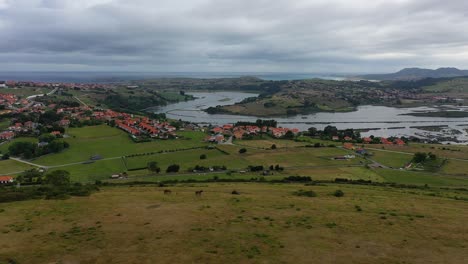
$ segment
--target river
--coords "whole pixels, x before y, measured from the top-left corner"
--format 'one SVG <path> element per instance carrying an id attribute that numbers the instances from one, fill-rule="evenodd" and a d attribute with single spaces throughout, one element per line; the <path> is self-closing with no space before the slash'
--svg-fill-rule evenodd
<path id="1" fill-rule="evenodd" d="M 325 112 L 287 117 L 281 117 L 269 118 L 277 120 L 280 126 L 306 130 L 310 127 L 321 129 L 328 125 L 333 125 L 340 129 L 352 128 L 357 129 L 371 129 L 361 133 L 364 137 L 372 135 L 385 137 L 396 136 L 415 136 L 428 139 L 445 137 L 453 139 L 441 140 L 445 143 L 468 143 L 468 118 L 422 117 L 403 115 L 411 112 L 436 111 L 436 107 L 397 108 L 391 107 L 364 105 L 358 107 L 357 111 L 342 113 L 331 113 Z M 241 121 L 254 121 L 258 119 L 269 119 L 264 117 L 217 114 L 208 114 L 202 110 L 212 106 L 233 104 L 249 97 L 258 96 L 256 94 L 241 92 L 196 92 L 191 94 L 198 99 L 185 102 L 180 102 L 156 109 L 156 113 L 165 113 L 170 118 L 199 123 L 206 123 L 219 125 Z M 435 129 L 419 128 L 417 127 L 441 126 Z M 457 110 L 468 111 L 468 109 L 456 108 Z"/>

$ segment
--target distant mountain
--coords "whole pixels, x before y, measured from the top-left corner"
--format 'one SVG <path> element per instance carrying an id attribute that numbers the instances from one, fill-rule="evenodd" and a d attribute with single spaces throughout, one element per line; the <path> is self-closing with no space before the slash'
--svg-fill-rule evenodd
<path id="1" fill-rule="evenodd" d="M 444 78 L 451 77 L 468 76 L 468 70 L 460 70 L 456 68 L 440 68 L 435 70 L 418 68 L 406 68 L 398 72 L 387 74 L 371 74 L 362 76 L 358 76 L 361 78 L 371 80 L 417 80 L 427 78 Z"/>

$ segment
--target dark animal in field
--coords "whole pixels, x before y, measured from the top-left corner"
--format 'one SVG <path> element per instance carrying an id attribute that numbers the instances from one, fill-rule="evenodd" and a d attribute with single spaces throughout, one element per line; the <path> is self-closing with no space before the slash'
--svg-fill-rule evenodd
<path id="1" fill-rule="evenodd" d="M 170 194 L 173 192 L 171 190 L 165 189 L 164 192 L 164 194 Z"/>
<path id="2" fill-rule="evenodd" d="M 230 193 L 234 195 L 239 195 L 240 193 L 238 191 L 234 190 Z"/>
<path id="3" fill-rule="evenodd" d="M 200 191 L 196 191 L 195 194 L 197 196 L 201 196 L 203 192 L 203 190 L 198 190 Z"/>

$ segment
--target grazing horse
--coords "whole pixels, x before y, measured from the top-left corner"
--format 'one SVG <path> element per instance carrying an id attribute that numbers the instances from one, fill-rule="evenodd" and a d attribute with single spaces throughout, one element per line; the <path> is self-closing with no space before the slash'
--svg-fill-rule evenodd
<path id="1" fill-rule="evenodd" d="M 165 189 L 164 192 L 164 194 L 170 194 L 173 192 L 171 190 L 167 189 Z"/>
<path id="2" fill-rule="evenodd" d="M 195 194 L 197 196 L 201 196 L 203 192 L 203 190 L 198 190 L 200 191 L 196 191 Z"/>

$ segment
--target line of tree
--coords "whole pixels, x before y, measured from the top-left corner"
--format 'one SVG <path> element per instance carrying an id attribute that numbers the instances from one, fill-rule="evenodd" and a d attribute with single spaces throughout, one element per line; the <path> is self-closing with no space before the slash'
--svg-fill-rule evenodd
<path id="1" fill-rule="evenodd" d="M 240 121 L 236 122 L 235 126 L 256 126 L 261 127 L 265 126 L 270 127 L 277 127 L 277 121 L 272 119 L 273 120 L 267 120 L 257 119 L 256 122 Z"/>
<path id="2" fill-rule="evenodd" d="M 4 186 L 0 188 L 0 202 L 6 202 L 45 198 L 46 199 L 65 199 L 71 196 L 88 196 L 94 191 L 100 190 L 96 185 L 89 184 L 85 185 L 78 183 L 72 183 L 70 177 L 70 172 L 63 170 L 56 170 L 44 175 L 43 172 L 35 170 L 29 170 L 19 175 L 16 179 L 17 182 L 24 184 L 35 184 L 26 188 L 19 188 L 13 185 L 11 186 Z"/>
<path id="3" fill-rule="evenodd" d="M 39 146 L 36 143 L 24 141 L 15 142 L 10 145 L 8 149 L 9 155 L 16 156 L 20 156 L 26 159 L 31 159 L 29 158 L 38 157 L 47 154 L 60 152 L 65 149 L 69 147 L 69 143 L 62 141 L 56 141 L 54 140 L 45 145 Z"/>

